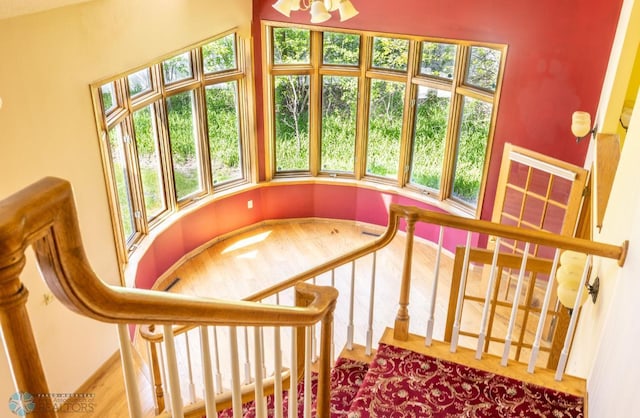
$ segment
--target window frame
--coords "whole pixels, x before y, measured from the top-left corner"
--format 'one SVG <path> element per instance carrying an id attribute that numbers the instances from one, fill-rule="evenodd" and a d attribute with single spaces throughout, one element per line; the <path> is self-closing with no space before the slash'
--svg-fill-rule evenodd
<path id="1" fill-rule="evenodd" d="M 95 117 L 115 245 L 121 274 L 122 274 L 131 254 L 152 231 L 175 213 L 207 197 L 213 197 L 234 188 L 253 183 L 257 177 L 255 165 L 257 149 L 252 140 L 255 136 L 255 113 L 252 72 L 248 64 L 251 51 L 250 41 L 240 37 L 236 30 L 230 30 L 159 58 L 147 64 L 90 85 Z M 206 86 L 230 81 L 237 82 L 237 117 L 241 175 L 237 178 L 214 184 L 211 169 L 206 102 Z M 177 199 L 168 123 L 167 98 L 185 92 L 191 92 L 193 96 L 194 128 L 197 151 L 197 162 L 201 177 L 202 189 L 181 199 Z M 158 158 L 164 210 L 147 220 L 141 171 L 133 117 L 136 112 L 149 106 L 153 108 L 151 122 L 155 124 Z M 109 130 L 120 124 L 127 138 L 123 142 L 134 223 L 134 233 L 130 239 L 125 239 L 114 169 L 110 155 Z M 202 50 L 203 46 L 233 34 L 235 42 L 235 68 L 205 74 Z M 165 85 L 162 65 L 165 60 L 189 52 L 193 77 Z M 132 97 L 130 93 L 128 76 L 148 68 L 151 79 L 151 88 Z M 118 105 L 105 114 L 100 87 L 113 82 Z"/>
<path id="2" fill-rule="evenodd" d="M 507 54 L 507 45 L 492 43 L 368 31 L 287 23 L 263 20 L 262 31 L 265 138 L 265 154 L 266 180 L 293 178 L 308 176 L 315 178 L 328 177 L 344 177 L 359 181 L 384 184 L 420 196 L 426 201 L 446 209 L 477 218 L 481 213 L 495 129 Z M 359 76 L 357 110 L 355 164 L 354 173 L 321 171 L 322 82 L 323 76 Z M 275 110 L 274 75 L 290 74 L 303 72 L 311 77 L 310 87 L 309 170 L 305 172 L 278 171 L 275 150 Z M 370 92 L 373 79 L 401 82 L 405 84 L 405 95 L 397 178 L 390 179 L 366 173 L 367 144 Z M 442 172 L 438 191 L 411 182 L 413 141 L 417 94 L 420 85 L 451 92 Z M 458 198 L 453 195 L 456 158 L 462 115 L 462 104 L 466 96 L 489 103 L 492 107 L 478 196 L 475 205 Z M 273 60 L 274 41 L 272 28 L 288 28 L 310 30 L 310 63 L 303 65 L 275 64 Z M 464 83 L 472 46 L 499 50 L 500 56 L 495 92 Z M 335 32 L 360 35 L 360 66 L 348 65 L 324 64 L 322 54 L 324 32 Z M 452 79 L 421 73 L 422 42 L 450 44 L 457 46 Z M 377 68 L 372 66 L 374 37 L 395 38 L 409 41 L 406 71 Z"/>

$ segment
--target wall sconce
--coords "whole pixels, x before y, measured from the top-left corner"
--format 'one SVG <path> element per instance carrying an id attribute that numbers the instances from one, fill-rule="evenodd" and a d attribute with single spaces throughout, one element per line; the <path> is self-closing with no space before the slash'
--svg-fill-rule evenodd
<path id="1" fill-rule="evenodd" d="M 593 135 L 596 133 L 596 125 L 591 129 L 591 118 L 589 113 L 582 111 L 575 111 L 572 116 L 572 121 L 571 128 L 572 132 L 576 138 L 576 142 L 579 142 L 590 134 Z"/>
<path id="2" fill-rule="evenodd" d="M 587 254 L 566 250 L 560 255 L 560 266 L 557 270 L 556 275 L 556 279 L 558 283 L 557 290 L 557 295 L 560 303 L 571 310 L 574 308 L 578 294 L 579 287 L 584 275 L 589 273 L 585 271 L 587 260 Z M 582 305 L 590 295 L 594 304 L 596 302 L 599 289 L 599 279 L 597 276 L 592 285 L 586 281 L 587 292 L 582 292 L 581 300 L 578 305 Z"/>
<path id="3" fill-rule="evenodd" d="M 620 119 L 620 123 L 622 127 L 625 131 L 627 130 L 629 125 L 635 103 L 632 101 L 625 101 L 621 114 Z"/>
<path id="4" fill-rule="evenodd" d="M 328 20 L 333 16 L 328 12 L 339 11 L 340 21 L 343 22 L 355 16 L 359 13 L 352 4 L 350 0 L 279 0 L 271 6 L 285 16 L 290 18 L 290 11 L 304 10 L 303 11 L 309 10 L 311 17 L 311 23 L 321 23 Z"/>

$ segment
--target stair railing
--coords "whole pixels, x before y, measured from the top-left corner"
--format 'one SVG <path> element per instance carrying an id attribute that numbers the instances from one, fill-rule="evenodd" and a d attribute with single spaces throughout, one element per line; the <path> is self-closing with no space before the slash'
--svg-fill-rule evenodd
<path id="1" fill-rule="evenodd" d="M 293 336 L 318 324 L 321 330 L 320 351 L 321 366 L 318 370 L 317 416 L 329 417 L 329 354 L 332 316 L 338 292 L 333 288 L 300 283 L 295 288 L 297 306 L 282 306 L 243 301 L 231 301 L 171 294 L 163 292 L 124 288 L 106 284 L 96 276 L 86 258 L 80 234 L 71 186 L 67 181 L 53 178 L 45 178 L 0 202 L 0 325 L 16 391 L 34 394 L 48 394 L 49 390 L 25 305 L 29 293 L 19 278 L 25 263 L 25 251 L 30 245 L 34 248 L 41 273 L 51 291 L 68 308 L 82 315 L 104 322 L 117 324 L 119 333 L 130 417 L 143 416 L 133 365 L 132 349 L 128 324 L 158 324 L 163 326 L 172 417 L 184 417 L 177 367 L 173 328 L 176 324 L 202 327 L 203 336 L 207 332 L 204 328 L 212 325 L 228 327 L 233 342 L 238 327 L 253 327 L 257 337 L 263 327 L 291 327 Z M 36 397 L 35 417 L 57 417 L 57 412 L 49 396 Z M 255 394 L 257 416 L 266 417 L 263 388 L 257 383 Z M 237 389 L 232 396 L 234 418 L 240 417 L 242 400 Z M 207 416 L 216 416 L 214 398 L 207 397 Z M 212 380 L 208 379 L 206 395 L 213 393 Z M 203 338 L 203 353 L 208 354 L 206 344 L 207 338 Z M 234 388 L 239 389 L 239 379 L 234 379 Z M 257 382 L 263 381 L 257 370 Z M 305 415 L 310 416 L 310 407 L 305 410 Z M 234 367 L 237 376 L 239 367 Z"/>

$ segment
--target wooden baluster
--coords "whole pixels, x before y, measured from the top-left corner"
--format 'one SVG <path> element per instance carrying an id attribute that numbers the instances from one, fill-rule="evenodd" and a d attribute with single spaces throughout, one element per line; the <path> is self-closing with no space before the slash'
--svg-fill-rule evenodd
<path id="1" fill-rule="evenodd" d="M 304 403 L 303 418 L 311 418 L 312 395 L 311 390 L 311 381 L 312 375 L 311 371 L 312 361 L 312 338 L 313 328 L 310 326 L 305 327 L 305 338 L 304 345 L 305 349 L 304 364 L 304 377 L 303 384 L 304 396 L 303 401 Z"/>
<path id="2" fill-rule="evenodd" d="M 332 356 L 330 354 L 331 341 L 333 337 L 333 323 L 334 316 L 332 308 L 323 319 L 321 325 L 320 357 L 318 365 L 318 380 L 316 417 L 328 417 L 331 415 L 330 408 L 330 399 L 331 369 L 333 362 Z"/>
<path id="3" fill-rule="evenodd" d="M 161 371 L 161 380 L 164 382 L 168 382 L 168 374 L 166 369 L 165 352 L 163 347 L 166 343 L 162 342 L 158 344 L 159 350 L 159 358 L 161 365 L 160 369 Z M 168 384 L 163 385 L 163 397 L 165 401 L 165 409 L 167 412 L 171 412 L 171 398 L 168 392 Z"/>
<path id="4" fill-rule="evenodd" d="M 352 261 L 351 266 L 352 264 L 351 276 L 350 291 L 349 314 L 349 321 L 347 329 L 347 340 L 346 347 L 349 351 L 353 349 L 354 333 L 354 316 L 355 294 L 355 261 Z"/>
<path id="5" fill-rule="evenodd" d="M 173 418 L 179 418 L 184 417 L 183 404 L 180 388 L 180 382 L 178 370 L 177 359 L 173 329 L 172 325 L 163 325 L 163 333 L 165 344 L 165 349 L 167 368 L 167 372 L 169 391 L 169 396 L 171 400 L 171 414 Z"/>
<path id="6" fill-rule="evenodd" d="M 538 356 L 543 332 L 547 316 L 548 309 L 553 291 L 555 278 L 561 252 L 560 249 L 556 249 L 551 271 L 547 281 L 547 285 L 544 298 L 538 325 L 532 348 L 529 364 L 527 369 L 529 373 L 533 373 Z"/>
<path id="7" fill-rule="evenodd" d="M 156 406 L 156 415 L 158 415 L 165 410 L 164 394 L 162 382 L 161 369 L 158 357 L 158 352 L 157 343 L 148 340 L 148 345 L 149 357 L 151 365 L 152 380 L 154 385 L 155 400 Z M 151 333 L 155 331 L 155 325 L 150 325 L 148 329 Z"/>
<path id="8" fill-rule="evenodd" d="M 471 245 L 472 232 L 468 230 L 465 247 L 465 251 L 462 269 L 455 315 L 454 325 L 453 326 L 453 336 L 451 340 L 450 351 L 456 353 L 458 342 L 462 311 L 466 285 L 466 281 L 468 273 L 470 251 Z"/>
<path id="9" fill-rule="evenodd" d="M 128 324 L 117 324 L 120 349 L 121 361 L 123 370 L 124 380 L 129 412 L 129 416 L 132 418 L 142 418 L 142 409 L 139 389 L 137 383 L 136 369 L 134 363 L 130 337 L 129 332 Z"/>
<path id="10" fill-rule="evenodd" d="M 16 392 L 27 392 L 33 395 L 41 394 L 46 395 L 49 391 L 41 361 L 38 352 L 26 306 L 28 291 L 20 281 L 19 276 L 25 264 L 24 253 L 19 256 L 15 254 L 8 254 L 9 263 L 5 263 L 6 260 L 0 260 L 0 272 L 0 321 L 1 333 Z M 38 417 L 56 417 L 51 396 L 35 397 L 38 410 Z"/>
<path id="11" fill-rule="evenodd" d="M 215 390 L 213 380 L 213 374 L 210 347 L 209 334 L 207 326 L 200 326 L 201 356 L 202 360 L 204 387 L 205 409 L 207 417 L 217 418 L 215 395 Z"/>
<path id="12" fill-rule="evenodd" d="M 373 255 L 372 268 L 370 290 L 369 310 L 368 323 L 368 327 L 366 335 L 366 343 L 365 354 L 369 356 L 372 354 L 373 328 L 374 303 L 375 297 L 376 271 L 376 262 L 377 252 L 373 251 Z"/>
<path id="13" fill-rule="evenodd" d="M 400 292 L 399 307 L 394 326 L 394 338 L 404 341 L 408 340 L 409 328 L 409 313 L 408 309 L 410 294 L 411 271 L 415 225 L 417 218 L 417 214 L 409 214 L 406 219 L 406 238 L 401 287 Z"/>
<path id="14" fill-rule="evenodd" d="M 530 242 L 526 242 L 523 252 L 521 265 L 515 292 L 513 297 L 511 314 L 505 341 L 503 355 L 501 361 L 501 366 L 506 366 L 508 362 L 515 324 L 517 319 L 519 307 L 519 302 L 520 298 L 525 275 L 530 246 Z"/>
<path id="15" fill-rule="evenodd" d="M 497 266 L 500 248 L 500 237 L 496 237 L 495 244 L 490 273 L 490 277 L 487 286 L 484 304 L 482 313 L 481 322 L 476 352 L 476 359 L 481 359 L 486 338 L 489 313 L 489 308 L 491 304 L 491 298 L 498 271 Z"/>
<path id="16" fill-rule="evenodd" d="M 429 346 L 432 344 L 433 332 L 435 317 L 436 301 L 439 278 L 440 262 L 443 245 L 444 227 L 440 225 L 439 234 L 438 245 L 434 267 L 434 275 L 430 300 L 429 316 L 427 322 L 425 338 L 425 346 Z"/>
<path id="17" fill-rule="evenodd" d="M 561 381 L 565 370 L 572 341 L 579 314 L 580 307 L 582 302 L 582 296 L 584 292 L 591 267 L 592 259 L 593 255 L 588 255 L 585 265 L 573 308 L 571 312 L 570 320 L 565 340 L 556 371 L 555 378 L 556 381 Z"/>

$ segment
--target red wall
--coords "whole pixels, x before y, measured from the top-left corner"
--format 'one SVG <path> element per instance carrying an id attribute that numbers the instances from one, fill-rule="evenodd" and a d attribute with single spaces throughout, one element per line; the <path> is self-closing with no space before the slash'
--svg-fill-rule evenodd
<path id="1" fill-rule="evenodd" d="M 386 226 L 388 221 L 388 208 L 390 203 L 396 203 L 438 211 L 440 210 L 415 200 L 392 193 L 386 193 L 375 190 L 347 185 L 331 185 L 310 183 L 293 185 L 270 185 L 261 187 L 202 205 L 173 221 L 166 221 L 166 227 L 154 233 L 154 237 L 149 237 L 149 245 L 136 250 L 137 262 L 134 267 L 135 271 L 127 273 L 135 276 L 135 288 L 151 289 L 158 278 L 185 255 L 219 236 L 265 220 L 296 218 L 326 218 L 352 220 Z M 437 243 L 439 230 L 435 225 L 417 224 L 416 235 Z M 452 252 L 457 245 L 463 244 L 466 234 L 449 229 L 446 235 L 445 247 Z M 247 200 L 253 200 L 253 209 L 248 209 Z M 472 243 L 478 243 L 477 235 Z"/>
<path id="2" fill-rule="evenodd" d="M 320 26 L 327 26 L 500 43 L 508 45 L 506 67 L 490 165 L 489 178 L 481 218 L 490 219 L 504 142 L 510 142 L 579 165 L 583 165 L 588 140 L 577 144 L 570 131 L 571 113 L 578 109 L 588 111 L 594 116 L 599 97 L 622 0 L 549 0 L 527 1 L 501 0 L 351 0 L 361 14 L 341 24 L 336 17 Z M 305 23 L 309 23 L 309 12 L 294 12 L 289 20 L 271 7 L 275 0 L 254 0 L 254 29 L 256 63 L 261 61 L 260 19 Z M 256 84 L 258 96 L 257 115 L 262 115 L 262 71 L 256 66 Z M 258 122 L 261 178 L 264 178 L 262 120 Z"/>

